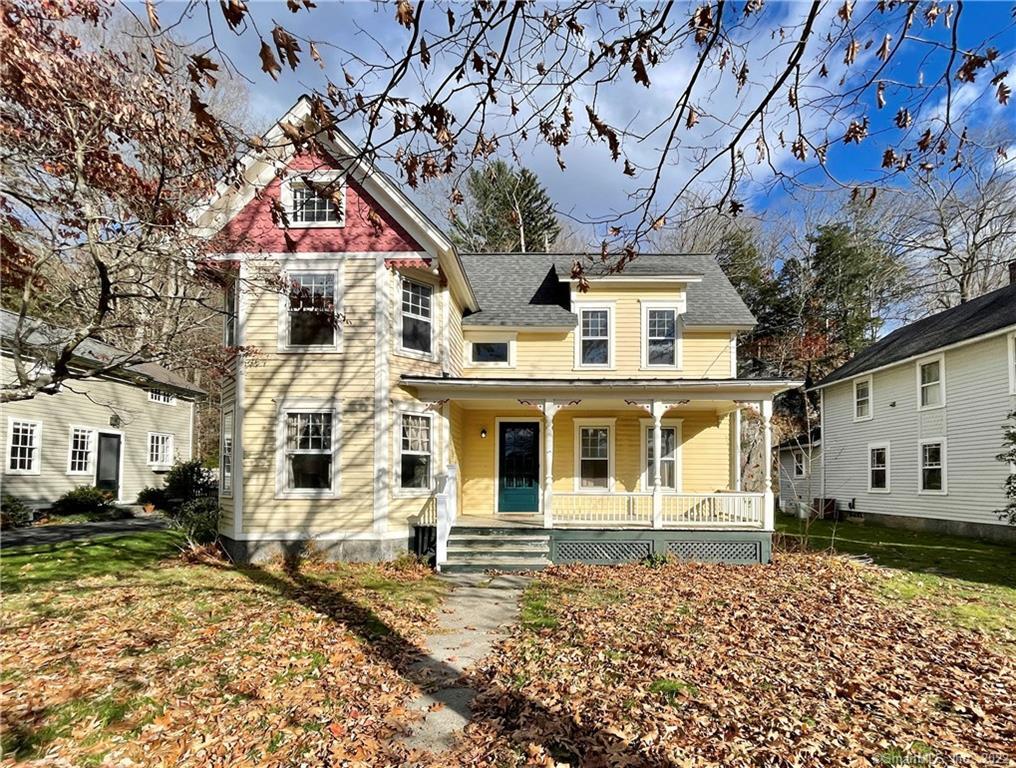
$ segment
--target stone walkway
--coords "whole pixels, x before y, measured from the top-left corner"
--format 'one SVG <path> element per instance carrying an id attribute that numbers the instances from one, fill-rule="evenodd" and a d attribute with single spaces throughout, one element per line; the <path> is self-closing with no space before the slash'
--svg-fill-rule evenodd
<path id="1" fill-rule="evenodd" d="M 409 703 L 408 707 L 425 713 L 424 718 L 416 722 L 412 731 L 403 741 L 410 748 L 438 752 L 448 749 L 471 717 L 471 705 L 477 691 L 462 683 L 461 677 L 474 663 L 483 658 L 504 633 L 512 626 L 518 617 L 520 595 L 529 578 L 512 574 L 492 576 L 484 574 L 458 574 L 444 577 L 452 589 L 441 609 L 438 632 L 426 638 L 430 653 L 410 670 L 410 677 L 424 687 L 425 693 Z"/>
<path id="2" fill-rule="evenodd" d="M 58 524 L 16 529 L 2 532 L 0 536 L 0 548 L 6 549 L 10 547 L 51 544 L 78 539 L 86 539 L 105 534 L 165 530 L 169 523 L 161 517 L 146 516 L 120 520 L 65 524 Z"/>

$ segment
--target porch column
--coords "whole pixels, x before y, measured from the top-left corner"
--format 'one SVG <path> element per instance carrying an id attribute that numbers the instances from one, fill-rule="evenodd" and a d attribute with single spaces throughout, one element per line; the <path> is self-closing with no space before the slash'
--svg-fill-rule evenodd
<path id="1" fill-rule="evenodd" d="M 541 409 L 544 416 L 544 446 L 545 450 L 544 461 L 545 470 L 543 496 L 543 508 L 544 528 L 553 528 L 553 515 L 552 511 L 553 501 L 553 441 L 554 437 L 553 426 L 554 416 L 560 406 L 553 401 L 548 400 L 544 402 Z"/>
<path id="2" fill-rule="evenodd" d="M 662 514 L 662 488 L 661 465 L 662 436 L 661 423 L 665 408 L 665 404 L 658 400 L 652 400 L 650 412 L 653 422 L 653 463 L 652 467 L 653 493 L 652 499 L 653 505 L 653 528 L 662 528 L 663 521 Z"/>
<path id="3" fill-rule="evenodd" d="M 772 531 L 774 527 L 774 498 L 772 488 L 772 466 L 773 462 L 772 449 L 772 400 L 762 400 L 760 404 L 760 412 L 762 420 L 763 434 L 763 455 L 761 463 L 763 471 L 763 491 L 764 495 L 763 524 L 764 530 Z"/>

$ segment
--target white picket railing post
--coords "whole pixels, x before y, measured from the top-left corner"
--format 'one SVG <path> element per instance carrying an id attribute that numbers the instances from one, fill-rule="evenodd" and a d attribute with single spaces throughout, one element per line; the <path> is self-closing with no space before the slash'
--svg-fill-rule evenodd
<path id="1" fill-rule="evenodd" d="M 442 566 L 447 562 L 447 545 L 451 530 L 455 522 L 457 514 L 457 466 L 449 464 L 445 474 L 439 480 L 435 497 L 436 515 L 436 529 L 435 562 L 436 570 L 440 571 Z"/>

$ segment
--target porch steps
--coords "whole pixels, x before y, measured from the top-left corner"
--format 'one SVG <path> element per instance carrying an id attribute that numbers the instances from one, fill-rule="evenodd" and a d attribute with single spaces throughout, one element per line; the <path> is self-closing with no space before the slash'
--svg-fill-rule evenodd
<path id="1" fill-rule="evenodd" d="M 519 527 L 507 528 L 456 527 L 450 531 L 447 550 L 447 561 L 441 568 L 446 573 L 483 571 L 487 570 L 514 571 L 538 570 L 550 565 L 550 536 L 535 532 L 541 529 Z"/>

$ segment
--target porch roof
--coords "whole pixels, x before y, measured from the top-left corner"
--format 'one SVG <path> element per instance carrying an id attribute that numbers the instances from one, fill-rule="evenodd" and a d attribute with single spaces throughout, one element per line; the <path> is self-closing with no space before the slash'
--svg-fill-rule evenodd
<path id="1" fill-rule="evenodd" d="M 450 377 L 403 375 L 400 380 L 403 386 L 414 389 L 418 394 L 451 399 L 471 399 L 498 396 L 534 399 L 578 396 L 593 397 L 609 397 L 638 396 L 659 398 L 678 397 L 685 399 L 730 400 L 750 400 L 769 397 L 803 385 L 801 380 L 758 378 L 745 379 L 731 378 L 722 379 L 680 378 L 544 378 Z"/>

